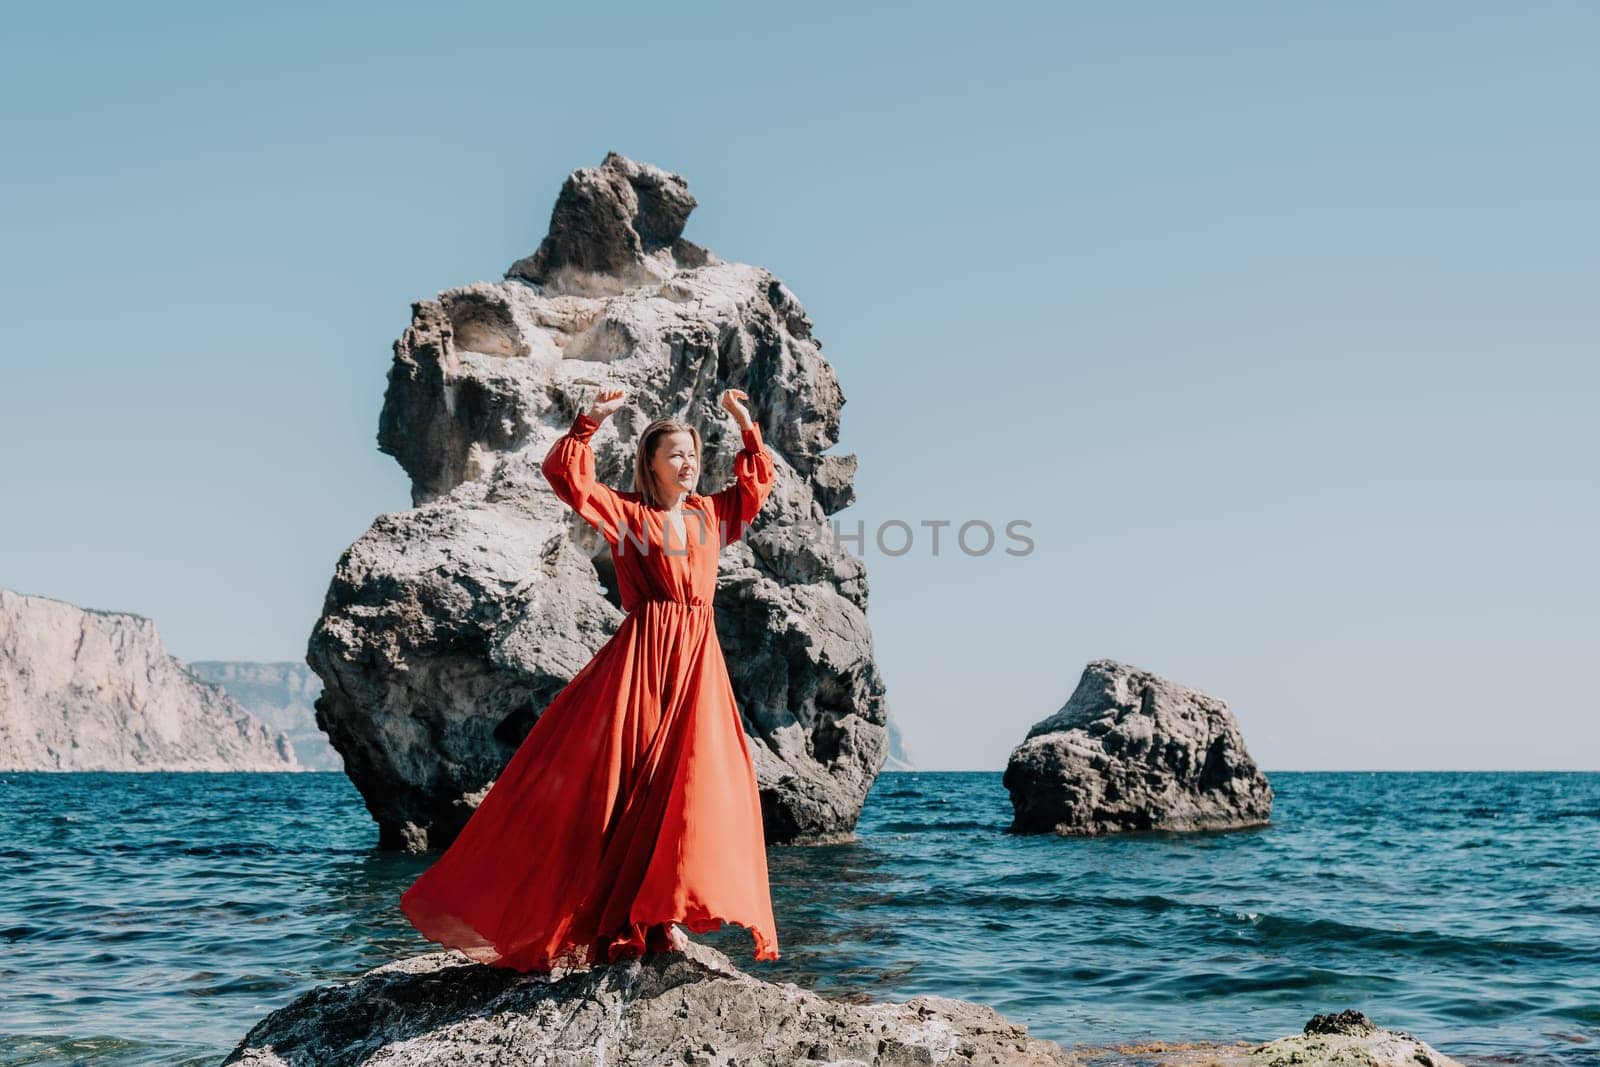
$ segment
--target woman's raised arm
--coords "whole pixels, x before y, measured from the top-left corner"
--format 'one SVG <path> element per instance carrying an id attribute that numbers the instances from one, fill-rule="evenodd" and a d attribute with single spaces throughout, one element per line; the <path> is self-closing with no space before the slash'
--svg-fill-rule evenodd
<path id="1" fill-rule="evenodd" d="M 625 521 L 627 502 L 608 486 L 597 480 L 595 458 L 589 441 L 601 422 L 588 412 L 579 412 L 567 434 L 555 440 L 540 469 L 558 497 L 601 533 L 610 544 L 617 545 L 626 526 Z"/>
<path id="2" fill-rule="evenodd" d="M 740 399 L 748 399 L 742 390 L 729 390 L 724 395 L 723 406 L 734 413 L 741 426 L 742 447 L 734 461 L 734 483 L 710 497 L 723 548 L 739 539 L 762 508 L 776 481 L 776 466 L 764 444 L 760 425 L 751 420 Z"/>

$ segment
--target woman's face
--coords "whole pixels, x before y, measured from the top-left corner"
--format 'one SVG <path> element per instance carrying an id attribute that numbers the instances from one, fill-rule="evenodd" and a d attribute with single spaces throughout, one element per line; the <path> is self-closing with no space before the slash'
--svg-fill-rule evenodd
<path id="1" fill-rule="evenodd" d="M 657 489 L 670 505 L 682 494 L 694 491 L 698 475 L 698 463 L 692 436 L 686 431 L 672 431 L 659 437 L 655 443 L 651 467 Z"/>

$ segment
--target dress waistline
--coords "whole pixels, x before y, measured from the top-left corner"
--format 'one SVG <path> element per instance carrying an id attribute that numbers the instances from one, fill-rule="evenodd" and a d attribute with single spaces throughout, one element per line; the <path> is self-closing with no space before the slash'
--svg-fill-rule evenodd
<path id="1" fill-rule="evenodd" d="M 690 609 L 703 611 L 711 609 L 712 605 L 710 600 L 696 596 L 688 600 L 678 600 L 670 598 L 643 598 L 635 602 L 633 610 L 637 610 L 648 604 L 668 604 Z"/>

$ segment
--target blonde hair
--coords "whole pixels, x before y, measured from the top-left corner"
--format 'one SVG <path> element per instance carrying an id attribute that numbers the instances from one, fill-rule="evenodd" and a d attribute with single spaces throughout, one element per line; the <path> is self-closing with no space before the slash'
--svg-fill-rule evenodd
<path id="1" fill-rule="evenodd" d="M 648 424 L 639 437 L 634 466 L 634 487 L 645 504 L 659 508 L 666 508 L 669 502 L 663 498 L 655 484 L 651 464 L 651 456 L 661 438 L 670 432 L 681 431 L 690 434 L 694 447 L 697 474 L 702 447 L 700 436 L 696 427 L 683 421 L 671 418 L 659 418 Z"/>

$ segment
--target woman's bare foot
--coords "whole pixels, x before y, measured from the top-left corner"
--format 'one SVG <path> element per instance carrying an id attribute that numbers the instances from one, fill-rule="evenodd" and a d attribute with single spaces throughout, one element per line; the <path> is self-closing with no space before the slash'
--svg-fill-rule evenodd
<path id="1" fill-rule="evenodd" d="M 655 952 L 684 951 L 688 943 L 688 939 L 674 922 L 651 924 L 646 930 L 646 951 Z"/>

